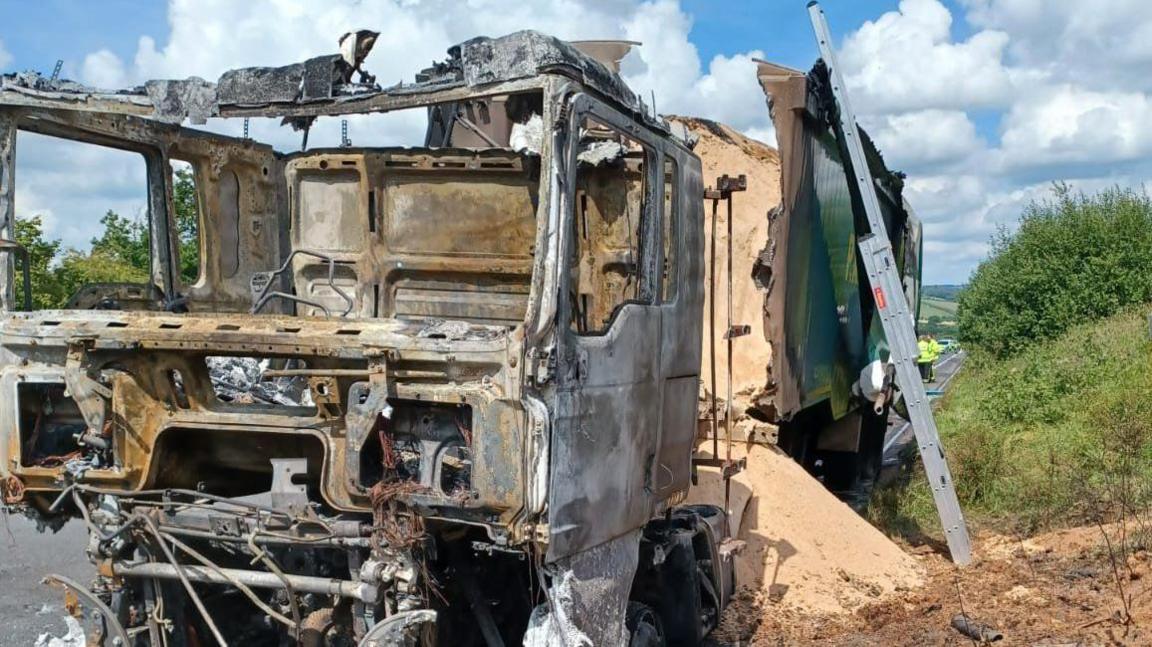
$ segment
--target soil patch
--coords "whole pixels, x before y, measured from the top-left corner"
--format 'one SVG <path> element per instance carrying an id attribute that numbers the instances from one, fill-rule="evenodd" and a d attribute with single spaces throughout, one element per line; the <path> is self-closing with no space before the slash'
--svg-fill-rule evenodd
<path id="1" fill-rule="evenodd" d="M 993 534 L 976 537 L 977 561 L 965 569 L 954 567 L 945 556 L 924 547 L 912 550 L 927 572 L 927 585 L 863 605 L 850 614 L 815 613 L 798 610 L 760 596 L 745 594 L 730 609 L 714 640 L 723 645 L 829 645 L 842 646 L 887 645 L 974 645 L 950 626 L 952 618 L 962 611 L 975 621 L 993 626 L 1005 636 L 997 645 L 1061 646 L 1082 645 L 1152 645 L 1152 579 L 1149 553 L 1138 550 L 1119 563 L 1119 577 L 1126 595 L 1131 595 L 1131 620 L 1125 621 L 1111 561 L 1098 528 L 1085 526 L 1022 540 Z"/>

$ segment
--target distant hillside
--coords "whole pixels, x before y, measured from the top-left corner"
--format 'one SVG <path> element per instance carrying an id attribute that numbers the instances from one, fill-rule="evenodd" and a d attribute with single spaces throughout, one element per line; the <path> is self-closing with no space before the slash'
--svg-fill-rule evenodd
<path id="1" fill-rule="evenodd" d="M 934 297 L 922 297 L 921 301 L 920 318 L 926 320 L 934 316 L 938 317 L 942 320 L 947 320 L 954 321 L 956 316 L 958 305 L 955 301 Z"/>
<path id="2" fill-rule="evenodd" d="M 960 285 L 941 284 L 939 285 L 926 285 L 922 286 L 922 296 L 927 297 L 931 297 L 948 301 L 956 301 L 958 293 L 966 286 Z"/>

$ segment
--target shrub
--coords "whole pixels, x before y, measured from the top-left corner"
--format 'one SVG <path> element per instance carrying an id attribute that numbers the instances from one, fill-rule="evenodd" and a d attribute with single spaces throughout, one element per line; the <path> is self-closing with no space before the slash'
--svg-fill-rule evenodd
<path id="1" fill-rule="evenodd" d="M 994 236 L 989 258 L 976 269 L 968 287 L 959 295 L 958 322 L 964 340 L 1001 358 L 1015 354 L 1037 341 L 1057 337 L 1078 323 L 1110 316 L 1131 305 L 1152 301 L 1152 202 L 1146 194 L 1125 189 L 1113 188 L 1091 196 L 1072 192 L 1066 185 L 1056 185 L 1052 199 L 1035 202 L 1026 209 L 1015 232 L 1002 229 Z"/>
<path id="2" fill-rule="evenodd" d="M 1118 513 L 1152 507 L 1152 344 L 1148 339 L 1146 308 L 1134 308 L 1104 320 L 1076 326 L 1057 339 L 1036 343 L 1030 351 L 1004 360 L 985 355 L 971 358 L 950 385 L 936 416 L 961 505 L 971 521 L 1028 530 L 1081 522 L 1097 517 L 1114 518 Z M 888 519 L 907 519 L 926 529 L 938 528 L 931 494 L 917 460 L 913 479 L 906 491 L 890 495 Z"/>

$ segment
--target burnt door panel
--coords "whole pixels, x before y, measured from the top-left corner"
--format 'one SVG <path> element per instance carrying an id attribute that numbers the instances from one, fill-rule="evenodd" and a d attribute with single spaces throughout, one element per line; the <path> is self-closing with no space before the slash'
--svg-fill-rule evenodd
<path id="1" fill-rule="evenodd" d="M 652 511 L 652 471 L 659 427 L 661 381 L 658 377 L 660 310 L 651 306 L 629 304 L 622 307 L 611 330 L 604 336 L 579 339 L 576 343 L 575 373 L 568 385 L 558 390 L 550 495 L 551 542 L 549 548 L 549 560 L 591 548 L 646 523 Z"/>
<path id="2" fill-rule="evenodd" d="M 563 197 L 564 274 L 560 284 L 560 321 L 549 495 L 550 561 L 586 550 L 645 525 L 654 510 L 653 482 L 660 435 L 664 381 L 661 368 L 662 316 L 657 294 L 659 253 L 660 176 L 662 140 L 586 94 L 572 98 L 568 130 L 570 143 L 566 156 L 566 190 Z"/>

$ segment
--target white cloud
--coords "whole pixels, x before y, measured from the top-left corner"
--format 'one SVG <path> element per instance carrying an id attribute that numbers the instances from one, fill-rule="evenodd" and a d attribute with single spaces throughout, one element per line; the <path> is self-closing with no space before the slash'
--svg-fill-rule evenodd
<path id="1" fill-rule="evenodd" d="M 107 49 L 101 49 L 86 56 L 83 61 L 80 72 L 80 80 L 84 83 L 99 88 L 115 89 L 129 85 L 125 67 L 120 58 Z"/>
<path id="2" fill-rule="evenodd" d="M 987 254 L 990 240 L 999 227 L 1012 225 L 1029 202 L 1051 195 L 1051 185 L 1044 183 L 1015 187 L 995 187 L 996 182 L 977 175 L 941 175 L 916 177 L 908 179 L 906 196 L 924 222 L 924 282 L 929 283 L 952 283 L 964 281 L 970 272 Z"/>
<path id="3" fill-rule="evenodd" d="M 1144 0 L 1094 0 L 1090 2 L 1023 0 L 962 0 L 968 10 L 967 19 L 980 28 L 1001 30 L 1010 36 L 1009 51 L 1017 64 L 1064 81 L 1070 81 L 1089 88 L 1118 88 L 1118 84 L 1128 84 L 1129 88 L 1152 89 L 1152 4 Z"/>
<path id="4" fill-rule="evenodd" d="M 17 140 L 15 208 L 19 219 L 43 215 L 46 235 L 62 239 L 65 246 L 86 249 L 91 238 L 97 236 L 101 230 L 100 219 L 109 209 L 125 217 L 136 218 L 145 212 L 147 196 L 147 174 L 145 160 L 141 155 L 88 144 L 83 144 L 30 133 L 19 133 Z"/>
<path id="5" fill-rule="evenodd" d="M 1152 73 L 1152 4 L 1144 0 L 1100 0 L 1092 3 L 1038 0 L 962 0 L 969 29 L 958 29 L 951 12 L 938 0 L 901 0 L 899 8 L 865 24 L 845 38 L 841 53 L 847 82 L 863 124 L 870 130 L 890 166 L 908 172 L 907 197 L 925 220 L 926 280 L 962 281 L 987 249 L 988 238 L 1001 226 L 1013 226 L 1029 202 L 1047 197 L 1055 180 L 1089 192 L 1112 185 L 1139 186 L 1152 171 Z"/>
<path id="6" fill-rule="evenodd" d="M 951 42 L 952 14 L 937 0 L 901 0 L 898 9 L 866 23 L 845 39 L 841 56 L 847 85 L 856 93 L 860 109 L 876 111 L 894 111 L 931 108 L 964 108 L 976 106 L 1001 106 L 1009 102 L 1013 93 L 1013 76 L 1003 63 L 1004 50 L 1008 43 L 1008 35 L 1000 31 L 982 30 L 963 42 Z"/>
<path id="7" fill-rule="evenodd" d="M 4 44 L 2 40 L 0 40 L 0 70 L 4 69 L 12 62 L 13 58 L 11 54 L 5 49 Z"/>
<path id="8" fill-rule="evenodd" d="M 888 165 L 893 168 L 907 168 L 962 161 L 986 146 L 978 136 L 975 127 L 965 112 L 930 109 L 886 116 L 881 119 L 874 120 L 879 127 L 870 127 L 869 131 L 883 154 Z"/>
<path id="9" fill-rule="evenodd" d="M 1144 93 L 1123 91 L 1097 92 L 1065 84 L 1024 98 L 1013 107 L 1006 118 L 1002 140 L 1003 154 L 1007 163 L 1015 167 L 1073 162 L 1108 167 L 1116 162 L 1140 159 L 1152 153 L 1152 130 L 1147 125 L 1152 122 L 1152 101 Z"/>
<path id="10" fill-rule="evenodd" d="M 723 122 L 741 131 L 754 131 L 761 136 L 773 133 L 763 92 L 756 79 L 756 65 L 752 59 L 765 57 L 761 51 L 714 57 L 704 73 L 695 45 L 690 42 L 691 19 L 680 8 L 676 2 L 663 1 L 641 5 L 624 27 L 622 37 L 644 43 L 624 61 L 622 72 L 630 86 L 647 100 L 654 92 L 657 110 L 663 114 L 678 114 L 704 117 Z"/>

